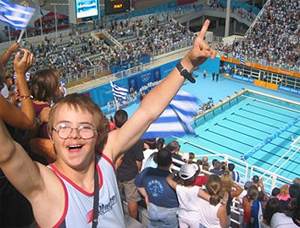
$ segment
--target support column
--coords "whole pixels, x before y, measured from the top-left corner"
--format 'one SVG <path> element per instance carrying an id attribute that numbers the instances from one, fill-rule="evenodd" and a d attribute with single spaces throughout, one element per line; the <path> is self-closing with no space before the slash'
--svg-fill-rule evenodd
<path id="1" fill-rule="evenodd" d="M 236 30 L 237 22 L 236 20 L 233 20 L 233 33 L 236 34 Z"/>
<path id="2" fill-rule="evenodd" d="M 226 16 L 225 27 L 225 32 L 224 37 L 227 37 L 229 35 L 230 23 L 230 13 L 231 9 L 230 8 L 231 0 L 227 0 Z"/>

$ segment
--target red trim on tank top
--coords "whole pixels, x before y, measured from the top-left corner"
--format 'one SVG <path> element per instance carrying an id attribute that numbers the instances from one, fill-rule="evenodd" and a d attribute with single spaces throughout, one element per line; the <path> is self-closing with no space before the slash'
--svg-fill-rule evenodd
<path id="1" fill-rule="evenodd" d="M 101 155 L 113 168 L 115 172 L 115 166 L 112 160 L 107 156 L 103 153 L 101 153 Z"/>
<path id="2" fill-rule="evenodd" d="M 65 220 L 68 209 L 68 195 L 66 187 L 62 180 L 58 177 L 58 178 L 62 184 L 64 191 L 65 199 L 65 203 L 64 210 L 62 215 L 58 221 L 53 227 L 54 228 L 59 228 L 60 226 L 63 222 Z M 55 172 L 54 170 L 55 175 L 58 175 Z"/>
<path id="3" fill-rule="evenodd" d="M 94 196 L 94 191 L 92 192 L 88 192 L 81 187 L 79 186 L 70 179 L 60 172 L 55 165 L 56 164 L 52 164 L 51 166 L 54 170 L 56 172 L 66 181 L 79 191 L 83 194 L 89 196 Z M 103 184 L 103 177 L 101 169 L 97 163 L 97 168 L 99 179 L 99 190 L 100 190 Z"/>

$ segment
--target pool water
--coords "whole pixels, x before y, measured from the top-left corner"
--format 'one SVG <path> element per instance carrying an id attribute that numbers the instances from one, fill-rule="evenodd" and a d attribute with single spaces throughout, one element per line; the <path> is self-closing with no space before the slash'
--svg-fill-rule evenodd
<path id="1" fill-rule="evenodd" d="M 214 102 L 217 103 L 245 88 L 266 94 L 267 96 L 250 93 L 244 94 L 236 98 L 210 113 L 195 122 L 195 131 L 196 135 L 188 135 L 180 139 L 181 146 L 181 150 L 185 152 L 193 152 L 200 156 L 210 154 L 212 150 L 217 153 L 224 153 L 239 159 L 247 154 L 245 162 L 269 170 L 290 179 L 299 176 L 300 172 L 300 152 L 295 153 L 295 149 L 291 150 L 291 144 L 294 139 L 300 136 L 300 121 L 298 121 L 300 114 L 300 106 L 295 104 L 268 97 L 269 95 L 289 100 L 300 104 L 300 97 L 279 91 L 274 91 L 254 86 L 252 84 L 220 77 L 218 82 L 211 80 L 211 75 L 208 75 L 205 80 L 200 73 L 195 84 L 187 83 L 183 86 L 183 90 L 191 93 L 198 97 L 203 103 L 208 101 L 208 97 L 212 97 Z M 135 103 L 126 108 L 130 116 L 137 108 L 139 103 Z"/>
<path id="2" fill-rule="evenodd" d="M 300 149 L 291 148 L 291 144 L 296 138 L 300 136 L 300 106 L 256 93 L 246 92 L 214 110 L 199 118 L 195 122 L 195 135 L 190 136 L 186 136 L 181 139 L 183 151 L 193 152 L 199 155 L 204 154 L 208 154 L 212 151 L 222 154 L 227 154 L 236 158 L 244 158 L 250 165 L 254 165 L 278 174 L 284 177 L 292 179 L 300 175 Z"/>

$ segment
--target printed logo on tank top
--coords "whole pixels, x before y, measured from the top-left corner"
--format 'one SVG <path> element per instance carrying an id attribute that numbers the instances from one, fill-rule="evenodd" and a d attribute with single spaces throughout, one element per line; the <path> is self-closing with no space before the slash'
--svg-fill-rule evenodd
<path id="1" fill-rule="evenodd" d="M 106 204 L 100 204 L 98 208 L 99 214 L 99 215 L 103 215 L 112 210 L 114 205 L 117 203 L 117 199 L 115 195 L 114 195 L 108 200 L 110 201 Z M 86 218 L 87 216 L 87 222 L 88 224 L 92 222 L 93 218 L 93 208 L 92 210 L 88 212 Z"/>

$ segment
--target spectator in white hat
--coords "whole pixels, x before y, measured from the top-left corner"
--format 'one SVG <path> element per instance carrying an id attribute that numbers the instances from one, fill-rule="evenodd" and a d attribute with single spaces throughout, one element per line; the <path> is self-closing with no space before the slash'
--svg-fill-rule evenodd
<path id="1" fill-rule="evenodd" d="M 198 186 L 193 185 L 195 178 L 199 172 L 199 167 L 195 164 L 184 164 L 181 168 L 178 174 L 178 178 L 177 182 L 173 180 L 170 176 L 166 179 L 169 185 L 176 190 L 177 195 L 179 203 L 178 216 L 179 223 L 179 227 L 184 228 L 191 228 L 208 227 L 212 228 L 216 227 L 226 227 L 228 223 L 227 219 L 226 210 L 226 203 L 222 202 L 223 195 L 221 195 L 222 190 L 221 181 L 219 177 L 215 175 L 211 175 L 208 180 L 205 191 Z"/>

